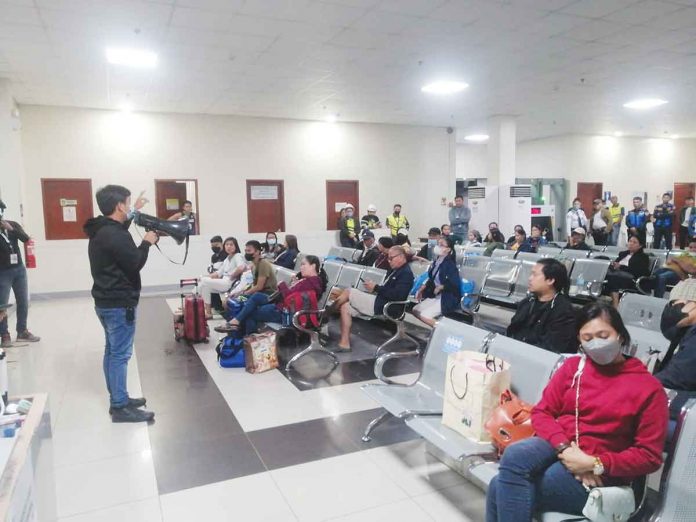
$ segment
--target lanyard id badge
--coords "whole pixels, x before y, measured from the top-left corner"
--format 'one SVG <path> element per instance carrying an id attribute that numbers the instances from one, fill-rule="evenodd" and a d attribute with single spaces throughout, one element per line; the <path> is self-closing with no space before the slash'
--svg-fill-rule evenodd
<path id="1" fill-rule="evenodd" d="M 10 252 L 9 258 L 10 262 L 10 265 L 17 265 L 19 262 L 19 258 L 17 253 L 15 252 L 11 242 L 9 239 L 9 235 L 4 232 L 0 233 L 0 234 L 5 241 L 7 242 Z"/>

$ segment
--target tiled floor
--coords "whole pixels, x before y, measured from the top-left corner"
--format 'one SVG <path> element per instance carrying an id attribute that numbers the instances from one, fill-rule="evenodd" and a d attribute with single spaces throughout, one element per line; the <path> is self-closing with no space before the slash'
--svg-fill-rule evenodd
<path id="1" fill-rule="evenodd" d="M 57 502 L 59 521 L 83 522 L 261 521 L 449 521 L 483 520 L 483 494 L 425 451 L 425 444 L 399 420 L 391 420 L 377 428 L 369 445 L 359 439 L 366 424 L 381 411 L 359 390 L 366 376 L 359 365 L 369 365 L 369 350 L 390 334 L 372 326 L 361 328 L 354 342 L 359 348 L 339 366 L 338 373 L 315 387 L 297 386 L 279 370 L 253 376 L 242 370 L 221 369 L 215 360 L 214 343 L 189 346 L 172 340 L 170 309 L 164 297 L 144 298 L 139 309 L 136 354 L 130 364 L 129 387 L 133 397 L 143 392 L 157 416 L 153 425 L 115 425 L 110 422 L 101 366 L 103 333 L 87 297 L 35 301 L 30 311 L 30 327 L 43 337 L 40 344 L 9 349 L 11 393 L 49 392 L 53 429 Z M 414 367 L 401 367 L 399 380 L 412 381 Z"/>

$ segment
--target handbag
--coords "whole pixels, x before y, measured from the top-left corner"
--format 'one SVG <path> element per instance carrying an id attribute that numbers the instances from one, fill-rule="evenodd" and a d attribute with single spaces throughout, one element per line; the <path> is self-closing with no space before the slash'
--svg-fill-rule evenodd
<path id="1" fill-rule="evenodd" d="M 627 521 L 635 510 L 635 495 L 631 486 L 616 486 L 612 487 L 599 487 L 589 490 L 588 499 L 583 509 L 583 515 L 593 522 L 604 522 Z M 582 356 L 572 384 L 576 386 L 575 422 L 576 430 L 575 444 L 579 446 L 579 408 L 580 382 L 586 361 L 585 356 Z"/>
<path id="2" fill-rule="evenodd" d="M 500 404 L 492 411 L 491 415 L 484 426 L 490 435 L 493 444 L 498 451 L 499 458 L 508 446 L 513 443 L 533 436 L 535 432 L 531 422 L 531 413 L 533 406 L 521 400 L 509 390 L 505 390 L 500 397 Z"/>

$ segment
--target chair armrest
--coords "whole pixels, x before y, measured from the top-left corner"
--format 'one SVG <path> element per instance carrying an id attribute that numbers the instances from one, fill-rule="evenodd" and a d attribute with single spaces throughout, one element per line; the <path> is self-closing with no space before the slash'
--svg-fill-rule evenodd
<path id="1" fill-rule="evenodd" d="M 293 326 L 300 331 L 309 334 L 313 334 L 314 330 L 303 327 L 299 322 L 299 318 L 302 316 L 316 314 L 319 318 L 320 325 L 323 319 L 326 308 L 315 310 L 301 310 L 294 313 L 292 320 Z"/>
<path id="2" fill-rule="evenodd" d="M 646 292 L 642 287 L 641 285 L 643 281 L 650 278 L 652 276 L 642 276 L 636 279 L 634 284 L 636 289 L 640 294 L 645 295 L 653 295 L 649 292 Z"/>
<path id="3" fill-rule="evenodd" d="M 405 316 L 406 312 L 406 305 L 413 302 L 409 299 L 402 301 L 390 301 L 385 304 L 383 308 L 382 315 L 387 319 L 395 323 L 403 320 Z M 400 315 L 396 317 L 391 316 L 389 313 L 389 307 L 399 305 L 405 306 Z"/>
<path id="4" fill-rule="evenodd" d="M 670 406 L 672 402 L 677 396 L 678 392 L 675 390 L 667 388 L 664 388 L 665 391 L 668 399 L 668 407 Z"/>
<path id="5" fill-rule="evenodd" d="M 393 381 L 384 375 L 383 370 L 385 364 L 392 359 L 399 359 L 421 355 L 417 349 L 413 351 L 403 352 L 389 352 L 378 357 L 375 363 L 374 370 L 375 376 L 382 382 L 389 385 L 400 386 L 410 386 L 416 382 L 409 384 L 404 384 Z"/>
<path id="6" fill-rule="evenodd" d="M 480 302 L 481 296 L 477 291 L 472 293 L 464 293 L 460 301 L 460 306 L 461 310 L 467 313 L 474 314 L 478 308 Z M 471 305 L 465 305 L 465 300 L 469 298 L 472 300 Z"/>
<path id="7" fill-rule="evenodd" d="M 593 280 L 585 282 L 586 290 L 589 295 L 596 298 L 600 296 L 602 292 L 604 281 Z"/>

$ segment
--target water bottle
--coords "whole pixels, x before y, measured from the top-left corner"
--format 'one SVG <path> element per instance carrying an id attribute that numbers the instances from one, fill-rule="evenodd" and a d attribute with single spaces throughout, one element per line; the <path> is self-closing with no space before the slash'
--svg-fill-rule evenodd
<path id="1" fill-rule="evenodd" d="M 581 294 L 586 292 L 585 284 L 585 280 L 582 274 L 581 274 L 576 278 L 577 291 L 580 295 Z"/>
<path id="2" fill-rule="evenodd" d="M 282 310 L 281 316 L 282 318 L 281 322 L 283 327 L 291 327 L 292 325 L 292 314 L 290 310 L 286 307 Z"/>

